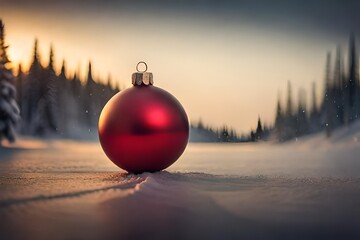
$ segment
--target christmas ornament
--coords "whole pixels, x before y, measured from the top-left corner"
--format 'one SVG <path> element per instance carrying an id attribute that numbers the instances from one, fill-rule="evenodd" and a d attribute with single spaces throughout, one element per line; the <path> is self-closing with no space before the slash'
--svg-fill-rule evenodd
<path id="1" fill-rule="evenodd" d="M 103 109 L 100 116 L 98 129 L 100 142 L 104 151 L 111 161 L 121 168 L 132 173 L 153 172 L 162 170 L 168 167 L 176 161 L 181 155 L 185 149 L 188 141 L 189 131 L 189 125 L 186 113 L 178 100 L 166 91 L 160 88 L 153 86 L 153 74 L 147 71 L 147 65 L 143 62 L 139 62 L 136 68 L 137 72 L 132 74 L 132 81 L 133 87 L 120 92 L 110 99 Z M 145 70 L 140 72 L 138 68 L 140 64 L 144 64 Z"/>

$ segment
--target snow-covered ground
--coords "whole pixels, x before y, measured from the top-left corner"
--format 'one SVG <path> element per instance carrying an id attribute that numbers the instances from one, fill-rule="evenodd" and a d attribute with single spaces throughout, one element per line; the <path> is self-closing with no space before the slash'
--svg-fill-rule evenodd
<path id="1" fill-rule="evenodd" d="M 30 139 L 22 139 L 12 148 L 0 149 L 0 239 L 271 239 L 360 239 L 360 126 L 359 122 L 347 128 L 341 129 L 334 133 L 331 139 L 326 140 L 323 134 L 311 136 L 284 144 L 190 144 L 182 157 L 166 171 L 152 174 L 128 175 L 107 160 L 97 142 L 85 142 L 53 140 L 46 142 Z"/>

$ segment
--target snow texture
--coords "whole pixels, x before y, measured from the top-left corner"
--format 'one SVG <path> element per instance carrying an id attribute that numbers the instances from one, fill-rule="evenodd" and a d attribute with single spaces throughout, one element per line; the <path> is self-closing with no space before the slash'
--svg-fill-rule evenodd
<path id="1" fill-rule="evenodd" d="M 360 121 L 347 128 L 337 130 L 328 141 L 323 134 L 317 135 L 284 144 L 190 144 L 182 157 L 166 171 L 152 174 L 148 173 L 137 175 L 127 174 L 119 169 L 106 158 L 97 142 L 83 142 L 52 140 L 47 142 L 31 139 L 22 139 L 10 148 L 0 149 L 0 235 L 6 239 L 97 239 L 360 239 L 359 220 L 360 205 L 360 168 L 359 153 Z"/>

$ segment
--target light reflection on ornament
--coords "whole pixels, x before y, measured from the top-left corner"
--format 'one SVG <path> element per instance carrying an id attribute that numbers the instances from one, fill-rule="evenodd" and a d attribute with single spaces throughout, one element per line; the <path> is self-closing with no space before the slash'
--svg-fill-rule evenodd
<path id="1" fill-rule="evenodd" d="M 146 120 L 148 123 L 150 125 L 156 128 L 160 128 L 166 126 L 168 123 L 168 117 L 166 113 L 162 108 L 163 107 L 155 106 L 152 108 L 148 108 L 147 111 L 146 116 Z"/>

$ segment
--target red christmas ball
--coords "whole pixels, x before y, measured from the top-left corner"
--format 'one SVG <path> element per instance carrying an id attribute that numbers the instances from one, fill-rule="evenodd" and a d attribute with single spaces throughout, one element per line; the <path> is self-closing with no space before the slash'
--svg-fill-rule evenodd
<path id="1" fill-rule="evenodd" d="M 168 167 L 176 161 L 181 155 L 185 149 L 188 141 L 189 133 L 189 125 L 187 116 L 185 111 L 177 99 L 163 89 L 152 86 L 152 74 L 143 72 L 133 74 L 133 82 L 134 86 L 118 93 L 106 104 L 100 116 L 98 129 L 100 142 L 104 151 L 111 161 L 121 168 L 132 173 L 153 172 L 162 170 Z"/>

